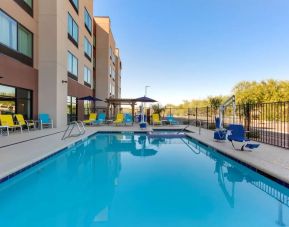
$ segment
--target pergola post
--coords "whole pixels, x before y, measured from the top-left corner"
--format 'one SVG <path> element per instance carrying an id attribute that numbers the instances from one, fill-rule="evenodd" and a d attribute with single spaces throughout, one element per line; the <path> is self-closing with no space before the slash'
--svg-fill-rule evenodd
<path id="1" fill-rule="evenodd" d="M 116 104 L 113 104 L 113 114 L 115 118 L 116 115 Z"/>
<path id="2" fill-rule="evenodd" d="M 116 114 L 117 107 L 119 106 L 120 109 L 121 105 L 129 105 L 131 106 L 131 110 L 133 119 L 132 119 L 134 123 L 135 107 L 136 102 L 135 99 L 120 99 L 108 98 L 107 100 L 106 98 L 107 106 L 107 115 L 109 120 L 110 118 L 110 110 L 109 112 L 111 105 L 113 108 L 113 113 L 111 114 Z"/>
<path id="3" fill-rule="evenodd" d="M 107 112 L 106 110 L 107 114 L 107 119 L 110 119 L 110 110 L 109 112 L 110 106 L 110 102 L 108 102 L 107 105 Z"/>
<path id="4" fill-rule="evenodd" d="M 132 109 L 132 118 L 134 119 L 132 119 L 134 123 L 135 116 L 134 118 L 135 112 L 135 102 L 132 102 L 132 107 L 131 105 Z"/>

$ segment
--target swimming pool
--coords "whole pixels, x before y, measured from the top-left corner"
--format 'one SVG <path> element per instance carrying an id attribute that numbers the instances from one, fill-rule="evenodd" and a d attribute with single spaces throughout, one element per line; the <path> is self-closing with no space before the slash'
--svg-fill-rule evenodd
<path id="1" fill-rule="evenodd" d="M 0 185 L 0 226 L 8 227 L 13 226 L 42 226 L 114 226 L 119 227 L 142 226 L 260 226 L 283 226 L 289 223 L 289 190 L 203 145 L 189 138 L 149 138 L 145 134 L 121 133 L 105 134 L 95 135 L 80 143 L 67 149 L 55 156 L 5 182 Z"/>

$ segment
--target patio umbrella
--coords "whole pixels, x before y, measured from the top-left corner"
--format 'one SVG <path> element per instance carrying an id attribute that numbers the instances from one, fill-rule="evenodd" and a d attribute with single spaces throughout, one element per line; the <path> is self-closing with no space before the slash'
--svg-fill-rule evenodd
<path id="1" fill-rule="evenodd" d="M 84 97 L 78 98 L 78 100 L 92 101 L 104 101 L 95 97 L 90 96 L 86 96 Z"/>
<path id="2" fill-rule="evenodd" d="M 142 106 L 141 117 L 141 123 L 144 123 L 144 103 L 150 103 L 157 102 L 156 100 L 149 98 L 145 96 L 137 98 L 134 100 L 137 102 L 142 102 Z"/>
<path id="3" fill-rule="evenodd" d="M 104 101 L 100 99 L 92 96 L 86 96 L 84 97 L 78 98 L 78 100 L 88 101 L 92 101 L 94 104 L 94 108 L 95 110 L 95 105 L 96 107 L 95 102 L 98 101 Z"/>
<path id="4" fill-rule="evenodd" d="M 143 148 L 145 149 L 137 149 L 133 151 L 131 151 L 131 154 L 135 156 L 143 157 L 148 156 L 152 156 L 156 155 L 158 151 L 154 149 L 149 149 Z"/>
<path id="5" fill-rule="evenodd" d="M 140 97 L 134 100 L 137 102 L 144 102 L 142 103 L 146 102 L 149 103 L 149 102 L 153 103 L 154 102 L 158 102 L 156 100 L 149 98 L 145 96 L 141 97 Z"/>

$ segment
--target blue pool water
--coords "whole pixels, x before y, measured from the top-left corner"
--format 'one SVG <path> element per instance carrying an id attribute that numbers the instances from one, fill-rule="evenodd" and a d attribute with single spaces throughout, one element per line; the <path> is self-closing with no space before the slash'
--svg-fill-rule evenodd
<path id="1" fill-rule="evenodd" d="M 289 190 L 241 165 L 190 139 L 184 138 L 170 139 L 149 138 L 144 135 L 124 134 L 98 134 L 70 148 L 0 185 L 0 226 L 51 227 L 66 226 L 70 227 L 79 226 L 112 226 L 116 227 L 145 226 L 207 226 L 284 226 L 289 224 L 289 215 L 288 202 Z"/>

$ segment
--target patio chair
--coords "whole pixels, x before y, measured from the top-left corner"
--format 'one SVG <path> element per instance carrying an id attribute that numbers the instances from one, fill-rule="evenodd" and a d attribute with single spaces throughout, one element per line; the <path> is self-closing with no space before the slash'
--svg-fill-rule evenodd
<path id="1" fill-rule="evenodd" d="M 32 120 L 25 120 L 22 114 L 15 114 L 15 117 L 19 125 L 23 126 L 21 127 L 26 126 L 28 130 L 29 132 L 30 130 L 30 128 L 34 128 L 34 130 L 36 125 L 35 122 Z"/>
<path id="2" fill-rule="evenodd" d="M 12 115 L 0 115 L 0 118 L 1 126 L 6 127 L 7 127 L 7 133 L 9 136 L 9 129 L 10 129 L 14 130 L 19 128 L 22 134 L 22 126 L 19 124 L 13 121 L 13 119 Z"/>
<path id="3" fill-rule="evenodd" d="M 178 123 L 173 116 L 174 115 L 169 114 L 171 115 L 167 115 L 166 119 L 169 124 L 172 125 L 177 125 Z"/>
<path id="4" fill-rule="evenodd" d="M 133 125 L 132 115 L 130 114 L 125 114 L 124 119 L 125 126 L 126 125 Z"/>
<path id="5" fill-rule="evenodd" d="M 89 119 L 83 121 L 84 124 L 91 124 L 96 121 L 97 117 L 97 114 L 95 113 L 90 113 L 89 115 Z"/>
<path id="6" fill-rule="evenodd" d="M 120 114 L 117 114 L 116 120 L 113 122 L 115 125 L 119 125 L 124 123 L 124 115 L 122 113 L 118 113 Z"/>
<path id="7" fill-rule="evenodd" d="M 44 113 L 40 113 L 39 116 L 39 120 L 40 128 L 43 129 L 43 126 L 47 126 L 47 127 L 51 126 L 52 129 L 53 127 L 53 121 L 50 117 L 49 114 Z"/>
<path id="8" fill-rule="evenodd" d="M 162 123 L 160 119 L 160 118 L 159 114 L 152 114 L 152 124 L 155 125 L 161 125 Z"/>
<path id="9" fill-rule="evenodd" d="M 244 148 L 254 149 L 259 147 L 260 144 L 255 144 L 249 143 L 250 141 L 250 139 L 246 138 L 245 135 L 245 131 L 243 126 L 242 125 L 232 124 L 230 126 L 229 124 L 228 131 L 229 133 L 227 139 L 231 142 L 234 149 L 236 150 L 236 148 L 233 142 L 234 141 L 239 142 L 244 144 L 241 146 L 241 150 L 244 151 Z"/>
<path id="10" fill-rule="evenodd" d="M 96 120 L 93 122 L 92 123 L 93 125 L 97 125 L 104 124 L 106 119 L 106 114 L 104 113 L 100 113 L 98 116 L 97 120 Z"/>

